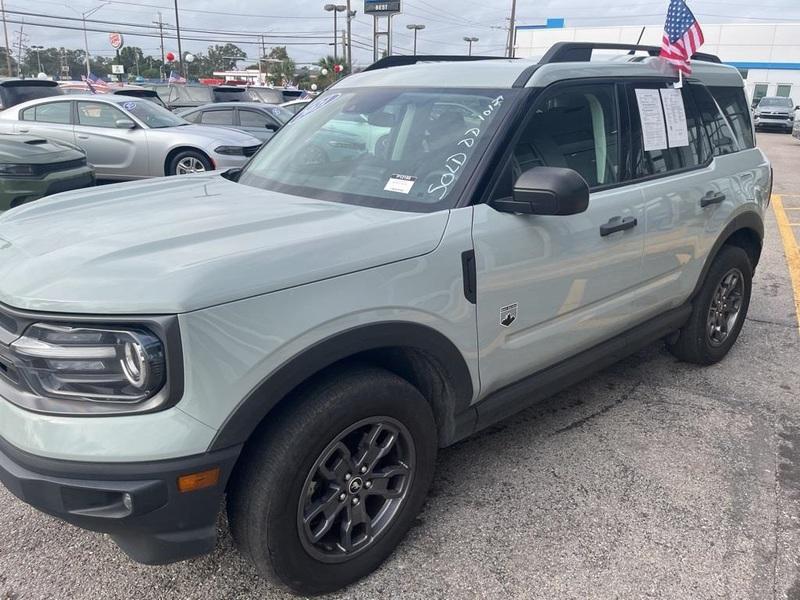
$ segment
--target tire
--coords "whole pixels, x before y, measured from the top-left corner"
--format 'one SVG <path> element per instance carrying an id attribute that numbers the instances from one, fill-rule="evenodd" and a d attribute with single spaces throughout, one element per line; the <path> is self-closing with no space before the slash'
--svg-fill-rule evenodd
<path id="1" fill-rule="evenodd" d="M 169 164 L 167 172 L 168 176 L 189 174 L 189 173 L 209 171 L 213 170 L 213 166 L 209 158 L 201 152 L 194 150 L 186 150 L 178 153 L 172 158 Z"/>
<path id="2" fill-rule="evenodd" d="M 431 406 L 415 387 L 390 372 L 372 367 L 354 367 L 340 374 L 323 377 L 294 396 L 287 411 L 268 424 L 246 448 L 228 491 L 228 512 L 231 531 L 240 550 L 267 579 L 285 585 L 296 593 L 312 595 L 335 591 L 373 572 L 392 552 L 405 535 L 423 505 L 434 474 L 438 437 Z M 363 430 L 373 434 L 380 421 L 385 429 L 374 440 L 388 446 L 388 438 L 381 437 L 393 427 L 397 434 L 386 457 L 375 461 L 363 475 L 355 451 L 350 464 L 341 469 L 328 459 L 329 474 L 337 476 L 337 483 L 313 483 L 322 471 L 316 466 L 345 431 L 356 427 L 343 442 L 355 448 Z M 373 516 L 374 538 L 359 524 L 351 530 L 354 547 L 349 554 L 344 551 L 341 521 L 349 515 L 368 514 L 372 510 L 385 516 Z M 330 517 L 320 513 L 318 521 L 310 520 L 310 528 L 322 532 L 329 521 L 334 523 L 316 546 L 303 524 L 303 518 L 315 512 L 307 508 L 317 502 L 339 511 Z M 393 494 L 404 494 L 388 503 L 377 490 L 391 485 Z M 407 449 L 411 449 L 407 473 L 402 475 L 402 461 L 392 466 Z M 332 456 L 338 460 L 344 456 L 335 445 Z M 345 482 L 347 471 L 355 470 Z M 362 540 L 357 549 L 355 539 Z"/>
<path id="3" fill-rule="evenodd" d="M 725 244 L 714 259 L 703 284 L 693 303 L 693 309 L 688 322 L 680 331 L 676 342 L 667 345 L 670 352 L 680 360 L 701 365 L 711 365 L 723 359 L 736 341 L 746 318 L 752 290 L 753 267 L 747 254 L 742 248 Z M 721 299 L 718 295 L 724 286 L 728 290 L 728 297 L 720 303 Z M 712 303 L 720 307 L 716 320 L 712 310 Z M 734 284 L 731 276 L 741 279 L 740 284 Z M 732 321 L 728 311 L 735 312 L 735 317 Z"/>

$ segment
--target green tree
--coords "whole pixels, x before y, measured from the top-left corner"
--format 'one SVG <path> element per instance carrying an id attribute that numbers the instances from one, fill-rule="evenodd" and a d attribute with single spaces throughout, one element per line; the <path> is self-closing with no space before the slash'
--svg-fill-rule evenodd
<path id="1" fill-rule="evenodd" d="M 269 60 L 265 66 L 269 81 L 275 85 L 283 85 L 295 81 L 296 64 L 289 56 L 285 46 L 277 46 L 272 48 L 267 57 Z"/>
<path id="2" fill-rule="evenodd" d="M 234 68 L 237 62 L 234 58 L 246 58 L 246 53 L 240 48 L 234 44 L 230 43 L 222 45 L 217 44 L 208 48 L 207 57 L 208 65 L 212 67 L 212 70 L 230 70 Z"/>

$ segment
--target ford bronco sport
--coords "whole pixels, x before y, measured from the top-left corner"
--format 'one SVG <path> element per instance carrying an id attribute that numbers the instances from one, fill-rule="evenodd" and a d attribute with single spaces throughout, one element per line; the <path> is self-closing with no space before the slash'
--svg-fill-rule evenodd
<path id="1" fill-rule="evenodd" d="M 554 46 L 539 62 L 393 56 L 337 83 L 280 131 L 243 169 L 72 192 L 9 211 L 0 218 L 0 478 L 14 494 L 37 508 L 84 528 L 108 533 L 133 560 L 154 564 L 184 559 L 212 551 L 224 496 L 234 539 L 260 572 L 300 593 L 321 593 L 347 585 L 375 569 L 402 539 L 422 505 L 434 475 L 437 451 L 662 338 L 677 358 L 702 365 L 717 363 L 731 349 L 745 321 L 771 187 L 770 165 L 757 147 L 740 75 L 711 56 L 695 56 L 693 76 L 676 89 L 676 72 L 656 56 L 658 48 L 565 43 Z M 633 52 L 607 60 L 590 60 L 598 48 Z"/>

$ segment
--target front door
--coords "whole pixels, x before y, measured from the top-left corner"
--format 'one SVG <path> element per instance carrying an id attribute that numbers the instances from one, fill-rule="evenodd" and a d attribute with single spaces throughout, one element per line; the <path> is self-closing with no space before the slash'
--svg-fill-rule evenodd
<path id="1" fill-rule="evenodd" d="M 620 186 L 620 148 L 618 99 L 614 83 L 587 85 L 562 85 L 545 92 L 536 103 L 493 192 L 493 198 L 509 197 L 518 174 L 537 166 L 568 167 L 581 174 L 593 190 L 588 208 L 585 213 L 569 216 L 543 216 L 503 214 L 484 204 L 474 207 L 473 241 L 476 257 L 478 330 L 481 397 L 628 329 L 643 319 L 647 309 L 635 302 L 642 292 L 642 263 L 644 243 L 642 194 L 635 188 Z M 608 224 L 624 224 L 624 229 L 608 234 Z"/>
<path id="2" fill-rule="evenodd" d="M 95 166 L 99 179 L 104 177 L 126 179 L 148 176 L 146 132 L 140 126 L 134 129 L 120 128 L 116 125 L 119 120 L 132 120 L 129 116 L 111 104 L 89 101 L 78 101 L 75 128 L 75 141 L 86 153 L 89 162 Z"/>

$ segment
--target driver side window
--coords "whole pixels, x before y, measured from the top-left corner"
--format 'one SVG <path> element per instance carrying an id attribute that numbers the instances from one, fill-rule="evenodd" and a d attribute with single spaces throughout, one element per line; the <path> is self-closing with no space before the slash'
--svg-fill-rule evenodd
<path id="1" fill-rule="evenodd" d="M 536 103 L 522 134 L 516 143 L 510 165 L 497 184 L 493 197 L 497 199 L 512 196 L 514 182 L 522 173 L 538 166 L 569 168 L 578 172 L 593 189 L 618 183 L 620 149 L 617 98 L 614 85 L 610 83 L 561 87 L 546 93 Z"/>
<path id="2" fill-rule="evenodd" d="M 78 125 L 107 128 L 115 128 L 117 120 L 124 119 L 131 120 L 123 112 L 110 105 L 101 103 L 91 102 L 77 102 L 78 121 Z"/>

